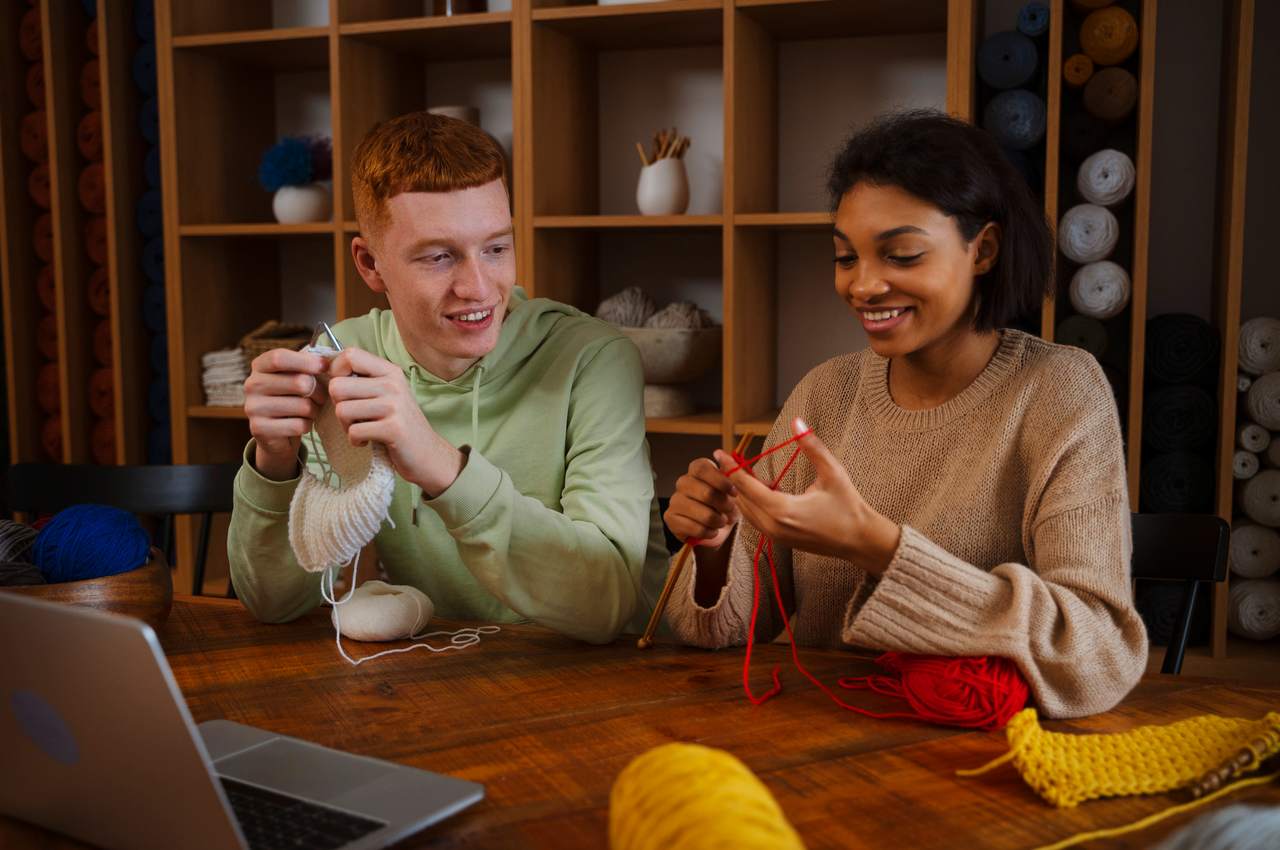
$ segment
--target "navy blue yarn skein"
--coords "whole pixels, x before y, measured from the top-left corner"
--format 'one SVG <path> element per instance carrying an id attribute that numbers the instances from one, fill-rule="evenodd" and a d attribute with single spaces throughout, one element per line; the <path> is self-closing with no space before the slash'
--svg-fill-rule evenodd
<path id="1" fill-rule="evenodd" d="M 31 550 L 32 559 L 48 583 L 57 583 L 109 576 L 129 571 L 143 565 L 147 559 L 150 543 L 147 533 L 132 514 L 116 508 L 92 504 L 72 506 L 58 513 L 40 532 Z"/>

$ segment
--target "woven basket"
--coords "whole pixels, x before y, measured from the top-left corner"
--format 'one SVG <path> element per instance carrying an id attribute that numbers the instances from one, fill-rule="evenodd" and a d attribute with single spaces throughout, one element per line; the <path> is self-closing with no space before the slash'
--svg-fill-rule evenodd
<path id="1" fill-rule="evenodd" d="M 312 334 L 311 329 L 304 325 L 282 323 L 277 320 L 269 320 L 241 338 L 239 344 L 244 353 L 246 363 L 250 363 L 258 356 L 274 349 L 283 348 L 298 350 L 310 342 Z"/>

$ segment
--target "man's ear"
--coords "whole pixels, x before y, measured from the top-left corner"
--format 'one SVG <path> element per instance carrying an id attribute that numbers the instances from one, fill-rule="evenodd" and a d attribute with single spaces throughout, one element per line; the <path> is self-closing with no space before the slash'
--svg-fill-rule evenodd
<path id="1" fill-rule="evenodd" d="M 993 267 L 999 254 L 1002 231 L 1000 225 L 994 222 L 989 222 L 975 238 L 976 248 L 974 262 L 974 275 L 978 276 L 988 273 Z"/>
<path id="2" fill-rule="evenodd" d="M 377 267 L 377 260 L 373 252 L 372 244 L 363 236 L 357 236 L 352 239 L 351 246 L 352 257 L 356 268 L 368 287 L 375 293 L 385 293 L 387 288 L 385 283 Z"/>

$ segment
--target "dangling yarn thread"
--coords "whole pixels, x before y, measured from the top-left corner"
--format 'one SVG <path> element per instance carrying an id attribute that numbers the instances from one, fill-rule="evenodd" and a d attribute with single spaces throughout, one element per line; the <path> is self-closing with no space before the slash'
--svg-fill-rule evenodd
<path id="1" fill-rule="evenodd" d="M 150 546 L 149 536 L 133 514 L 113 507 L 89 504 L 69 507 L 58 513 L 39 533 L 31 549 L 31 557 L 48 583 L 58 583 L 110 576 L 132 570 L 146 563 Z"/>
<path id="2" fill-rule="evenodd" d="M 761 705 L 782 691 L 777 666 L 772 671 L 772 686 L 760 696 L 751 692 L 750 669 L 760 602 L 760 562 L 762 553 L 766 558 L 778 610 L 789 640 L 793 664 L 805 677 L 841 708 L 872 718 L 918 720 L 941 725 L 992 730 L 1003 728 L 1027 703 L 1030 689 L 1013 662 L 1005 658 L 990 656 L 959 658 L 887 652 L 876 661 L 891 673 L 839 679 L 841 688 L 871 691 L 903 701 L 907 710 L 896 712 L 875 712 L 846 702 L 803 666 L 782 597 L 770 538 L 761 533 L 753 558 L 753 602 L 742 675 L 744 691 L 752 705 Z M 734 452 L 736 465 L 727 475 L 743 470 L 754 476 L 752 466 L 766 456 L 800 440 L 813 432 L 806 430 L 750 459 Z M 775 491 L 802 451 L 798 445 L 769 487 Z"/>

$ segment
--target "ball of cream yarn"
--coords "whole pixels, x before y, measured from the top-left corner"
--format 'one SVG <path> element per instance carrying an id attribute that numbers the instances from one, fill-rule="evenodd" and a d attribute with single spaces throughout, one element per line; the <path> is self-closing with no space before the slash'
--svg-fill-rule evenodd
<path id="1" fill-rule="evenodd" d="M 1239 367 L 1243 372 L 1255 376 L 1280 369 L 1280 319 L 1265 317 L 1257 317 L 1242 324 L 1239 337 Z"/>
<path id="2" fill-rule="evenodd" d="M 1230 556 L 1232 572 L 1244 578 L 1256 579 L 1268 577 L 1280 569 L 1280 533 L 1275 529 L 1247 522 L 1238 522 L 1232 530 L 1230 540 Z"/>
<path id="3" fill-rule="evenodd" d="M 1240 502 L 1246 516 L 1254 522 L 1273 528 L 1280 527 L 1280 469 L 1265 469 L 1243 483 L 1240 492 Z"/>
<path id="4" fill-rule="evenodd" d="M 673 302 L 652 315 L 645 321 L 644 326 L 648 328 L 691 329 L 701 329 L 711 327 L 715 324 L 709 314 L 692 302 Z"/>
<path id="5" fill-rule="evenodd" d="M 1255 423 L 1243 423 L 1238 430 L 1238 445 L 1243 449 L 1256 454 L 1266 451 L 1272 440 L 1270 431 Z"/>
<path id="6" fill-rule="evenodd" d="M 359 585 L 348 600 L 332 608 L 332 620 L 343 636 L 362 641 L 388 641 L 404 639 L 418 632 L 427 625 L 434 613 L 434 605 L 426 594 L 414 587 L 402 585 L 391 585 L 375 579 Z"/>
<path id="7" fill-rule="evenodd" d="M 642 327 L 645 323 L 656 311 L 656 304 L 640 287 L 629 287 L 601 302 L 596 312 L 596 317 L 620 327 Z"/>
<path id="8" fill-rule="evenodd" d="M 1136 177 L 1134 164 L 1127 154 L 1114 149 L 1103 149 L 1089 156 L 1080 166 L 1077 177 L 1077 187 L 1082 197 L 1092 204 L 1108 207 L 1122 202 L 1133 190 Z"/>
<path id="9" fill-rule="evenodd" d="M 673 743 L 657 747 L 633 760 L 616 779 L 610 798 L 609 843 L 612 850 L 803 850 L 804 846 L 770 793 L 746 766 L 729 753 L 699 745 Z"/>
<path id="10" fill-rule="evenodd" d="M 1268 640 L 1280 634 L 1280 581 L 1269 579 L 1231 581 L 1228 608 L 1228 623 L 1230 631 L 1238 636 L 1255 640 Z"/>
<path id="11" fill-rule="evenodd" d="M 1101 261 L 1083 266 L 1076 272 L 1071 281 L 1069 291 L 1070 301 L 1078 313 L 1097 319 L 1109 319 L 1121 313 L 1129 302 L 1131 287 L 1130 277 L 1122 267 L 1112 261 Z"/>
<path id="12" fill-rule="evenodd" d="M 1271 372 L 1260 377 L 1253 382 L 1246 397 L 1246 404 L 1249 417 L 1253 422 L 1272 431 L 1280 431 L 1280 372 Z"/>
<path id="13" fill-rule="evenodd" d="M 1086 264 L 1103 260 L 1111 254 L 1115 248 L 1119 238 L 1119 225 L 1114 215 L 1104 207 L 1093 204 L 1081 204 L 1071 208 L 1062 218 L 1059 231 L 1059 246 L 1064 255 L 1076 263 Z"/>

